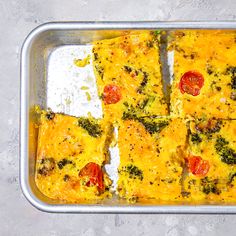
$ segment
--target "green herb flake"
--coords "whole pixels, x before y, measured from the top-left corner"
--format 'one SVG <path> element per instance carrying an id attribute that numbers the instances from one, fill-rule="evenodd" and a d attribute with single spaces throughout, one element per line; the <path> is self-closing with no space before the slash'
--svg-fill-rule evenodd
<path id="1" fill-rule="evenodd" d="M 87 92 L 85 93 L 88 101 L 91 101 L 91 96 L 89 92 Z"/>

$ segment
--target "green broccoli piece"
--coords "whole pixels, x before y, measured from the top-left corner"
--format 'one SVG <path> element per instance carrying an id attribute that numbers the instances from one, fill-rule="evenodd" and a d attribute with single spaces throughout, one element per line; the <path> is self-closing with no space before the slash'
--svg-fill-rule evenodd
<path id="1" fill-rule="evenodd" d="M 200 136 L 198 136 L 200 135 L 196 133 L 192 133 L 191 136 L 191 140 L 194 144 L 198 144 L 202 142 L 202 140 Z"/>
<path id="2" fill-rule="evenodd" d="M 143 124 L 143 125 L 147 131 L 151 134 L 158 133 L 162 131 L 167 125 L 168 127 L 169 122 L 165 120 L 157 122 L 150 120 L 152 121 L 148 121 L 144 118 L 138 118 L 138 121 Z"/>
<path id="3" fill-rule="evenodd" d="M 141 180 L 142 182 L 143 178 L 143 171 L 141 170 L 136 166 L 132 164 L 130 164 L 128 165 L 124 167 L 123 167 L 121 171 L 128 173 L 130 179 L 131 178 L 135 179 L 137 178 Z"/>
<path id="4" fill-rule="evenodd" d="M 231 76 L 231 87 L 232 89 L 236 89 L 236 67 L 232 66 L 229 66 L 226 70 L 226 74 Z"/>
<path id="5" fill-rule="evenodd" d="M 82 117 L 78 118 L 78 126 L 79 126 L 87 131 L 89 135 L 96 138 L 96 137 L 100 137 L 102 135 L 102 131 L 100 125 L 93 120 L 88 118 L 87 118 Z"/>
<path id="6" fill-rule="evenodd" d="M 211 180 L 210 178 L 206 177 L 202 179 L 201 180 L 202 192 L 206 194 L 213 193 L 218 195 L 218 193 L 219 195 L 221 191 L 217 188 L 218 180 L 219 179 L 215 179 Z"/>
<path id="7" fill-rule="evenodd" d="M 235 164 L 236 164 L 236 154 L 234 150 L 230 148 L 224 147 L 226 148 L 222 149 L 221 154 L 221 158 L 222 162 L 223 162 L 230 165 Z"/>
<path id="8" fill-rule="evenodd" d="M 236 164 L 236 153 L 232 148 L 228 147 L 229 142 L 220 136 L 219 136 L 216 141 L 215 146 L 216 151 L 221 157 L 221 161 L 225 163 L 230 165 L 235 164 Z"/>

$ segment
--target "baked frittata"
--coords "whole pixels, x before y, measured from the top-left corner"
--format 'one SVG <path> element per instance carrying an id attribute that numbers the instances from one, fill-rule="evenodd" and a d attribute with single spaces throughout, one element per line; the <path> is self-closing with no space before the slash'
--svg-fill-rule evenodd
<path id="1" fill-rule="evenodd" d="M 93 43 L 93 58 L 94 70 L 97 82 L 99 96 L 101 97 L 103 105 L 104 115 L 109 117 L 112 121 L 117 120 L 121 117 L 126 105 L 132 106 L 140 110 L 140 115 L 165 115 L 168 113 L 167 106 L 164 96 L 163 91 L 159 50 L 159 36 L 153 32 L 146 32 L 148 33 L 135 34 L 131 34 L 111 39 L 101 40 Z"/>
<path id="2" fill-rule="evenodd" d="M 214 119 L 202 120 L 198 119 L 190 123 L 189 147 L 188 149 L 189 153 L 186 159 L 188 173 L 184 179 L 184 188 L 186 192 L 186 196 L 185 200 L 198 202 L 206 200 L 209 202 L 234 202 L 236 198 L 236 186 L 235 188 L 236 181 L 234 177 L 236 176 L 236 120 L 218 120 Z"/>
<path id="3" fill-rule="evenodd" d="M 118 144 L 120 156 L 119 176 L 118 185 L 118 193 L 120 197 L 125 197 L 129 202 L 138 201 L 143 201 L 153 199 L 164 201 L 178 201 L 182 199 L 182 192 L 181 181 L 183 169 L 184 157 L 184 153 L 186 142 L 187 129 L 183 120 L 179 119 L 157 118 L 144 118 L 140 119 L 126 119 L 120 124 L 118 136 Z"/>
<path id="4" fill-rule="evenodd" d="M 111 184 L 109 177 L 104 172 L 102 167 L 109 160 L 108 151 L 109 141 L 112 130 L 110 124 L 105 124 L 101 121 L 90 118 L 78 118 L 60 114 L 56 114 L 50 111 L 41 113 L 41 123 L 39 127 L 38 146 L 37 152 L 36 171 L 35 179 L 37 186 L 42 193 L 52 199 L 64 200 L 67 202 L 78 202 L 84 200 L 92 200 L 99 199 L 110 196 L 109 188 Z"/>
<path id="5" fill-rule="evenodd" d="M 174 52 L 174 78 L 172 86 L 171 103 L 171 111 L 174 116 L 183 117 L 193 116 L 198 118 L 205 117 L 211 118 L 211 117 L 227 119 L 231 118 L 236 119 L 236 41 L 235 43 L 236 31 L 230 31 L 190 30 L 188 31 L 177 31 L 172 33 L 170 40 L 169 50 Z"/>

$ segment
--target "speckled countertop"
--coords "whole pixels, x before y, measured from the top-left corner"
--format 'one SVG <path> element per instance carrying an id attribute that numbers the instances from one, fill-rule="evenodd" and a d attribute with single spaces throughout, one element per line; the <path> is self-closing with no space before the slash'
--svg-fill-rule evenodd
<path id="1" fill-rule="evenodd" d="M 135 0 L 126 1 L 116 0 L 42 0 L 0 0 L 0 86 L 0 172 L 0 235 L 80 235 L 88 236 L 101 235 L 166 235 L 170 236 L 187 235 L 235 235 L 236 215 L 120 215 L 116 214 L 112 215 L 73 214 L 52 214 L 40 212 L 29 204 L 22 194 L 19 185 L 19 157 L 18 152 L 19 122 L 20 48 L 25 37 L 37 25 L 50 21 L 79 21 L 98 20 L 102 21 L 117 20 L 191 20 L 236 20 L 236 1 L 231 0 L 168 0 L 145 0 L 141 1 Z"/>

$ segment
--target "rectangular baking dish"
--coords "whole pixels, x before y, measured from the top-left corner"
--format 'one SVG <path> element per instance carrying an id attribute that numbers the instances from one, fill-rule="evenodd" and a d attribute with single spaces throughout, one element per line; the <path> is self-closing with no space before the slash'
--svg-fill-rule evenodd
<path id="1" fill-rule="evenodd" d="M 129 204 L 123 200 L 115 198 L 96 203 L 66 204 L 61 204 L 44 196 L 37 188 L 34 181 L 35 163 L 37 144 L 37 133 L 33 125 L 34 119 L 33 109 L 34 105 L 39 105 L 45 109 L 47 106 L 47 64 L 51 53 L 58 47 L 68 45 L 82 45 L 100 39 L 121 35 L 124 31 L 137 30 L 150 30 L 193 29 L 236 29 L 236 22 L 82 22 L 69 22 L 67 23 L 49 23 L 39 26 L 30 33 L 23 44 L 21 55 L 21 93 L 20 128 L 20 180 L 22 191 L 29 202 L 34 206 L 42 211 L 60 213 L 58 212 L 71 213 L 214 213 L 236 213 L 236 205 L 208 205 L 204 203 L 196 205 L 172 204 L 161 203 L 157 205 L 152 203 L 142 204 L 141 203 Z"/>

